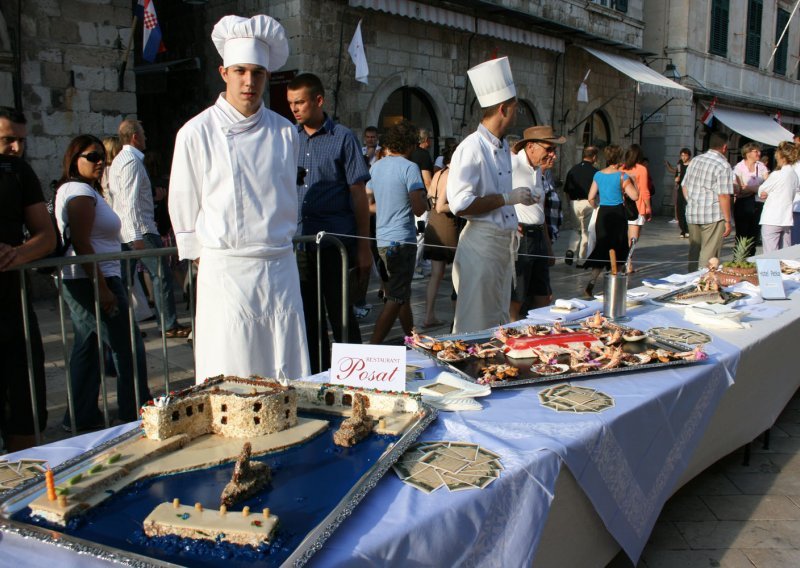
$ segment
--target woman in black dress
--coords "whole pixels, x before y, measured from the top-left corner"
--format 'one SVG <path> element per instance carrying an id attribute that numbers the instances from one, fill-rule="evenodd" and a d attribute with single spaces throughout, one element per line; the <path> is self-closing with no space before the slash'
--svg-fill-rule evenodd
<path id="1" fill-rule="evenodd" d="M 607 167 L 596 173 L 589 191 L 588 200 L 593 207 L 599 207 L 595 228 L 596 235 L 595 246 L 583 267 L 592 269 L 592 277 L 585 290 L 585 295 L 591 299 L 596 281 L 603 268 L 610 269 L 610 250 L 615 250 L 618 268 L 623 269 L 628 252 L 628 225 L 623 202 L 623 191 L 634 201 L 638 199 L 638 191 L 628 175 L 621 171 L 623 152 L 619 145 L 610 145 L 603 148 Z"/>

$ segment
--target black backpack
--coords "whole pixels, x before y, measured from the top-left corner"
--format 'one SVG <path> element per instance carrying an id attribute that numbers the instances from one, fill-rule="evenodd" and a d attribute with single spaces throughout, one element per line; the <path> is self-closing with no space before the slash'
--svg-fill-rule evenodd
<path id="1" fill-rule="evenodd" d="M 46 205 L 56 236 L 56 245 L 53 251 L 45 257 L 47 259 L 64 257 L 71 245 L 71 237 L 69 227 L 69 223 L 65 225 L 63 233 L 59 231 L 57 219 L 55 213 L 55 204 L 56 196 L 54 191 L 53 197 L 47 201 Z M 56 267 L 51 266 L 47 267 L 38 268 L 37 272 L 47 275 L 51 275 L 55 273 Z"/>

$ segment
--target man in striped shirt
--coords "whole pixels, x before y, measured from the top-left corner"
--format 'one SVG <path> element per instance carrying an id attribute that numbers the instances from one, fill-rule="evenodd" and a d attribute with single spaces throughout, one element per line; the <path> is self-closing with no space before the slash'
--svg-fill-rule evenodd
<path id="1" fill-rule="evenodd" d="M 123 147 L 119 154 L 114 158 L 109 170 L 109 190 L 111 206 L 120 218 L 122 225 L 120 233 L 124 250 L 162 249 L 162 242 L 155 222 L 153 198 L 151 183 L 143 162 L 146 138 L 142 125 L 138 120 L 126 119 L 119 125 L 118 134 Z M 171 338 L 181 338 L 189 336 L 190 328 L 178 324 L 172 282 L 173 278 L 166 257 L 143 257 L 141 262 L 150 274 L 153 284 L 159 324 L 161 320 L 160 315 L 164 315 L 165 336 Z M 162 262 L 162 270 L 159 276 L 158 262 Z"/>
<path id="2" fill-rule="evenodd" d="M 715 131 L 710 137 L 708 151 L 692 160 L 689 165 L 683 181 L 682 191 L 687 201 L 686 216 L 689 232 L 689 256 L 688 271 L 692 272 L 706 266 L 709 259 L 720 255 L 723 239 L 731 233 L 731 196 L 734 191 L 734 177 L 732 169 L 725 155 L 728 150 L 728 135 Z"/>

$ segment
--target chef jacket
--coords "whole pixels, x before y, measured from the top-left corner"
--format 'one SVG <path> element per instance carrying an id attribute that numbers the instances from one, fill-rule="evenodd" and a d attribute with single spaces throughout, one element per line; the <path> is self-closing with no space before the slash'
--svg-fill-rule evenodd
<path id="1" fill-rule="evenodd" d="M 250 117 L 244 117 L 221 94 L 215 104 L 186 123 L 177 134 L 170 181 L 169 209 L 180 259 L 196 259 L 206 249 L 235 256 L 274 257 L 291 250 L 293 236 L 297 227 L 297 195 L 296 190 L 298 139 L 296 130 L 289 121 L 263 106 Z"/>
<path id="2" fill-rule="evenodd" d="M 451 211 L 456 214 L 470 206 L 476 198 L 497 194 L 506 194 L 512 192 L 512 166 L 508 144 L 495 136 L 481 123 L 475 132 L 465 138 L 455 151 L 451 160 L 447 186 L 447 196 Z M 477 215 L 463 215 L 465 219 L 492 223 L 501 229 L 517 230 L 517 216 L 513 206 L 505 205 L 489 212 Z"/>

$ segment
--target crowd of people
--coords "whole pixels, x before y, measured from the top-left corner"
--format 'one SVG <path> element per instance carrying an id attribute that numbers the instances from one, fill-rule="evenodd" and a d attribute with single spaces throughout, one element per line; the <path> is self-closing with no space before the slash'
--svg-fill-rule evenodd
<path id="1" fill-rule="evenodd" d="M 305 72 L 289 80 L 286 96 L 295 124 L 263 106 L 262 98 L 269 75 L 284 64 L 290 52 L 284 29 L 275 19 L 262 15 L 249 18 L 226 16 L 215 25 L 211 38 L 223 61 L 218 70 L 226 86 L 213 105 L 187 122 L 177 134 L 169 181 L 157 180 L 147 166 L 145 131 L 137 119 L 122 120 L 115 137 L 75 136 L 64 153 L 51 215 L 35 174 L 22 158 L 26 133 L 24 114 L 0 108 L 0 303 L 4 325 L 0 327 L 0 428 L 9 451 L 33 445 L 33 416 L 29 385 L 35 386 L 39 430 L 47 423 L 43 349 L 35 313 L 28 305 L 33 374 L 29 378 L 17 266 L 57 251 L 75 257 L 126 250 L 157 250 L 174 241 L 180 259 L 198 266 L 195 360 L 197 382 L 219 374 L 297 379 L 330 368 L 331 342 L 363 343 L 358 319 L 370 310 L 365 298 L 369 274 L 378 274 L 383 305 L 369 342 L 382 344 L 398 319 L 405 335 L 415 328 L 410 306 L 412 281 L 429 262 L 424 328 L 441 326 L 434 304 L 448 264 L 453 266 L 454 334 L 505 324 L 553 301 L 549 273 L 563 213 L 552 169 L 565 138 L 546 125 L 529 126 L 511 145 L 507 137 L 517 117 L 516 90 L 507 57 L 484 62 L 467 72 L 482 112 L 479 127 L 460 143 L 448 138 L 436 162 L 431 158 L 431 133 L 402 120 L 382 131 L 367 127 L 362 148 L 352 131 L 326 114 L 324 85 L 318 76 Z M 689 270 L 717 256 L 735 221 L 737 237 L 760 238 L 766 253 L 800 241 L 800 143 L 783 142 L 774 150 L 774 170 L 761 162 L 761 147 L 751 142 L 742 147 L 743 160 L 731 169 L 726 135 L 714 131 L 707 152 L 692 159 L 690 149 L 684 149 L 675 168 L 676 217 L 681 237 L 689 238 Z M 129 318 L 127 284 L 138 265 L 117 260 L 71 264 L 60 270 L 73 329 L 70 373 L 75 413 L 63 416 L 64 428 L 92 429 L 104 425 L 98 400 L 105 349 L 117 374 L 118 419 L 128 421 L 137 417 L 136 401 L 150 399 L 142 332 Z M 635 271 L 626 261 L 629 248 L 652 216 L 653 183 L 639 145 L 602 147 L 605 167 L 597 169 L 600 148 L 585 146 L 581 161 L 568 171 L 563 188 L 577 225 L 564 262 L 591 271 L 587 297 L 615 252 L 619 270 Z M 177 320 L 172 265 L 166 256 L 148 256 L 138 264 L 151 281 L 158 324 L 166 338 L 186 338 L 191 330 Z M 352 268 L 343 273 L 340 248 L 319 233 L 338 238 Z M 171 230 L 161 229 L 158 210 Z M 353 293 L 343 299 L 345 281 Z"/>

